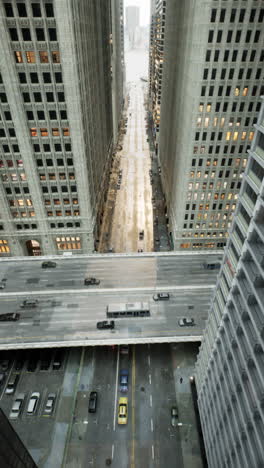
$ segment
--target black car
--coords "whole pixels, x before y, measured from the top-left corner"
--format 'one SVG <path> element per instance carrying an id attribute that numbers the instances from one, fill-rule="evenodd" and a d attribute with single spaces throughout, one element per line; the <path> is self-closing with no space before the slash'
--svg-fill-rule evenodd
<path id="1" fill-rule="evenodd" d="M 89 401 L 88 409 L 89 413 L 95 413 L 97 408 L 97 398 L 98 396 L 96 391 L 92 391 L 90 394 Z"/>
<path id="2" fill-rule="evenodd" d="M 85 278 L 84 281 L 84 285 L 98 285 L 100 284 L 100 280 L 97 279 L 93 277 L 87 277 L 89 278 Z"/>
<path id="3" fill-rule="evenodd" d="M 111 321 L 105 321 L 97 322 L 97 329 L 114 329 L 115 327 L 115 323 L 112 319 Z"/>
<path id="4" fill-rule="evenodd" d="M 61 368 L 63 361 L 63 350 L 59 350 L 58 348 L 55 353 L 52 366 L 53 370 L 59 370 Z"/>
<path id="5" fill-rule="evenodd" d="M 5 314 L 1 314 L 0 317 L 0 321 L 15 321 L 19 320 L 20 316 L 20 314 L 18 313 L 7 313 Z"/>
<path id="6" fill-rule="evenodd" d="M 165 300 L 169 300 L 170 298 L 170 294 L 168 293 L 158 293 L 154 295 L 153 296 L 153 300 L 156 301 Z"/>
<path id="7" fill-rule="evenodd" d="M 43 261 L 41 267 L 44 268 L 56 268 L 57 265 L 56 262 L 49 261 L 45 261 L 44 263 Z"/>

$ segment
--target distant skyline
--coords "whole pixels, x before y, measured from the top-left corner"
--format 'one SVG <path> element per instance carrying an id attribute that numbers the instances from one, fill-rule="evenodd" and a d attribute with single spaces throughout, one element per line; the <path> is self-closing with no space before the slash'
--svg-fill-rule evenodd
<path id="1" fill-rule="evenodd" d="M 140 26 L 144 26 L 149 25 L 150 21 L 150 0 L 124 0 L 124 9 L 128 6 L 138 6 L 140 9 Z"/>

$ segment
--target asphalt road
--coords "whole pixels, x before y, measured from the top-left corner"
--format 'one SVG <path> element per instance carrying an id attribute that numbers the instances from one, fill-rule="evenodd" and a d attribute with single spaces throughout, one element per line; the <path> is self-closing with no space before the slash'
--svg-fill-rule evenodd
<path id="1" fill-rule="evenodd" d="M 145 342 L 150 339 L 168 341 L 173 341 L 192 336 L 199 340 L 207 317 L 212 291 L 216 281 L 217 271 L 205 270 L 203 264 L 209 256 L 205 254 L 190 257 L 181 255 L 125 257 L 112 256 L 57 260 L 57 267 L 52 269 L 41 269 L 41 261 L 0 262 L 0 277 L 6 278 L 6 289 L 1 290 L 0 313 L 17 312 L 21 314 L 19 322 L 1 322 L 0 333 L 0 349 L 7 345 L 11 347 L 73 345 L 89 345 L 131 342 Z M 150 317 L 119 318 L 115 320 L 116 327 L 114 331 L 96 329 L 97 321 L 106 319 L 106 308 L 108 304 L 134 302 L 138 301 L 148 302 L 150 307 Z M 152 296 L 158 291 L 170 292 L 170 301 L 154 302 Z M 185 316 L 194 318 L 196 325 L 192 327 L 179 327 L 178 319 Z M 83 278 L 90 275 L 100 279 L 100 286 L 84 286 Z M 24 299 L 38 299 L 37 308 L 21 309 L 20 305 Z M 220 258 L 219 255 L 209 257 Z"/>

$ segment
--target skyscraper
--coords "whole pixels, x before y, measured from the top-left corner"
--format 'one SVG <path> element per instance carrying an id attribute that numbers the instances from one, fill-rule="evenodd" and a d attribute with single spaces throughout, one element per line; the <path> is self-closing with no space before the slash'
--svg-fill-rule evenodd
<path id="1" fill-rule="evenodd" d="M 112 1 L 113 15 L 111 17 L 111 3 L 105 0 L 75 1 L 54 0 L 37 2 L 23 1 L 0 2 L 1 43 L 0 98 L 1 119 L 0 124 L 0 203 L 1 255 L 56 254 L 68 250 L 78 253 L 91 252 L 94 248 L 94 238 L 98 233 L 105 194 L 107 190 L 113 143 L 113 128 L 117 129 L 122 105 L 122 71 L 121 62 L 119 0 Z"/>
<path id="2" fill-rule="evenodd" d="M 249 152 L 249 157 L 230 234 L 217 283 L 205 332 L 196 367 L 196 382 L 198 393 L 198 403 L 209 467 L 250 467 L 255 468 L 264 466 L 263 438 L 264 434 L 264 350 L 263 346 L 264 328 L 264 233 L 263 225 L 264 217 L 264 102 L 263 102 L 252 146 Z"/>
<path id="3" fill-rule="evenodd" d="M 136 30 L 139 26 L 139 7 L 135 6 L 127 6 L 126 9 L 126 27 L 128 35 L 129 42 L 132 49 L 135 47 L 136 31 Z"/>
<path id="4" fill-rule="evenodd" d="M 254 135 L 254 126 L 259 108 L 259 96 L 264 93 L 263 81 L 263 22 L 264 12 L 262 0 L 235 1 L 231 2 L 216 0 L 195 2 L 191 0 L 176 0 L 166 3 L 164 33 L 164 45 L 161 90 L 161 101 L 158 152 L 161 168 L 161 174 L 169 218 L 171 236 L 175 249 L 217 249 L 225 246 L 239 191 L 242 177 L 247 161 L 247 152 Z"/>

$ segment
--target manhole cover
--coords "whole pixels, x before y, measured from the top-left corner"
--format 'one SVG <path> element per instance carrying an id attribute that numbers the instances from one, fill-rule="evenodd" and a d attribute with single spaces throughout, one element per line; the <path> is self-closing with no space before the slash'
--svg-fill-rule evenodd
<path id="1" fill-rule="evenodd" d="M 26 283 L 31 284 L 35 284 L 39 283 L 39 280 L 41 279 L 37 278 L 28 278 L 26 281 Z"/>

